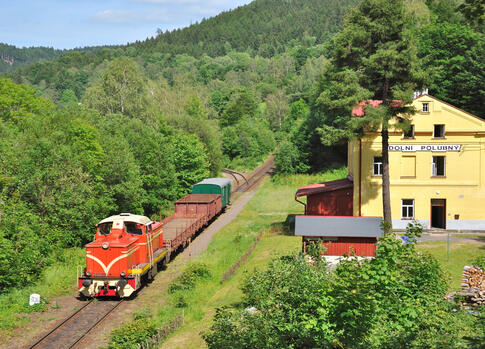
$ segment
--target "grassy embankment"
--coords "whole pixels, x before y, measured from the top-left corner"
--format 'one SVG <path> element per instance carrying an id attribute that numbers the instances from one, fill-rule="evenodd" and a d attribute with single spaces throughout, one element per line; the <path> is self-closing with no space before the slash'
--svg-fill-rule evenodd
<path id="1" fill-rule="evenodd" d="M 485 235 L 453 235 L 456 237 L 461 237 L 474 238 L 469 242 L 465 242 L 461 241 L 457 242 L 450 242 L 450 248 L 449 259 L 447 253 L 447 241 L 431 241 L 419 243 L 417 248 L 428 253 L 435 257 L 440 263 L 443 269 L 448 276 L 449 290 L 454 291 L 460 288 L 463 267 L 472 263 L 479 256 L 483 256 L 485 253 Z"/>
<path id="2" fill-rule="evenodd" d="M 85 251 L 81 248 L 73 248 L 64 250 L 56 257 L 57 261 L 45 269 L 43 273 L 40 275 L 39 280 L 35 285 L 28 286 L 21 288 L 12 289 L 3 294 L 0 294 L 0 338 L 8 331 L 18 327 L 31 319 L 29 313 L 47 310 L 48 306 L 57 306 L 54 304 L 46 304 L 51 298 L 73 292 L 76 284 L 76 266 L 85 264 Z M 29 298 L 31 293 L 36 293 L 41 295 L 41 304 L 33 306 L 29 306 Z"/>
<path id="3" fill-rule="evenodd" d="M 186 290 L 179 290 L 171 294 L 167 293 L 165 299 L 157 301 L 160 305 L 158 309 L 152 307 L 150 312 L 153 316 L 155 322 L 159 325 L 170 319 L 183 308 L 185 312 L 185 325 L 167 340 L 163 347 L 172 348 L 192 348 L 205 347 L 200 332 L 205 330 L 209 327 L 216 308 L 239 302 L 242 294 L 239 288 L 241 281 L 246 273 L 257 268 L 264 268 L 275 255 L 293 253 L 299 251 L 301 246 L 301 239 L 288 233 L 284 224 L 288 214 L 303 214 L 303 206 L 294 201 L 294 195 L 298 186 L 346 177 L 347 171 L 344 167 L 320 175 L 312 176 L 302 175 L 285 177 L 277 181 L 265 180 L 254 196 L 235 220 L 215 235 L 207 250 L 192 262 L 193 265 L 204 266 L 210 271 L 210 276 L 199 278 L 194 288 Z M 242 256 L 260 232 L 263 232 L 263 237 L 250 257 L 235 274 L 225 284 L 221 285 L 222 274 Z M 169 265 L 167 272 L 171 272 L 175 265 Z"/>

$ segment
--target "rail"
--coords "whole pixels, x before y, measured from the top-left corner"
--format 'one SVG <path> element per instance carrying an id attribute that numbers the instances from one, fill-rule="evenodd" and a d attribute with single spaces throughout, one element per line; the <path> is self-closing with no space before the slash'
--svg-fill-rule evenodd
<path id="1" fill-rule="evenodd" d="M 90 300 L 80 308 L 29 347 L 30 349 L 37 348 L 72 348 L 80 341 L 95 327 L 121 304 L 124 300 L 112 301 L 98 301 Z"/>

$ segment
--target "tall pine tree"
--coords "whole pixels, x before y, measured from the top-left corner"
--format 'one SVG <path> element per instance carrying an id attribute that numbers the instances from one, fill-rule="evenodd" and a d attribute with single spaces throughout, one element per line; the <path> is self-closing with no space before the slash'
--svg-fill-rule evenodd
<path id="1" fill-rule="evenodd" d="M 337 79 L 343 73 L 350 74 L 359 85 L 361 95 L 368 95 L 371 99 L 383 101 L 378 107 L 367 107 L 365 117 L 353 119 L 345 124 L 354 132 L 363 129 L 380 129 L 382 138 L 383 173 L 382 180 L 383 213 L 385 221 L 391 226 L 390 186 L 389 179 L 389 159 L 388 155 L 389 129 L 394 123 L 405 129 L 409 123 L 405 121 L 415 112 L 411 105 L 413 92 L 421 86 L 424 76 L 419 66 L 415 47 L 408 29 L 412 19 L 407 15 L 403 0 L 365 0 L 349 13 L 342 31 L 334 38 L 331 56 L 335 69 L 334 75 Z M 340 107 L 342 102 L 349 100 L 349 96 L 342 95 L 332 102 L 336 106 Z"/>

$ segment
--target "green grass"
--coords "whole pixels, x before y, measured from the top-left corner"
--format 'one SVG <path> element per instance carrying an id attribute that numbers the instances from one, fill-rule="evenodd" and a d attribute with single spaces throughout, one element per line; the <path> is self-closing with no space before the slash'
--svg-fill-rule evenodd
<path id="1" fill-rule="evenodd" d="M 449 259 L 447 253 L 447 241 L 431 241 L 427 242 L 423 242 L 418 244 L 417 248 L 430 254 L 437 259 L 440 263 L 448 278 L 450 291 L 458 290 L 460 288 L 461 278 L 463 271 L 463 267 L 473 262 L 476 258 L 485 254 L 485 243 L 474 243 L 452 242 L 451 241 Z"/>
<path id="2" fill-rule="evenodd" d="M 294 201 L 294 194 L 299 186 L 346 177 L 348 171 L 344 168 L 331 170 L 324 174 L 316 175 L 299 175 L 277 178 L 273 180 L 266 179 L 257 192 L 234 221 L 215 235 L 207 250 L 191 263 L 206 265 L 210 271 L 210 276 L 199 279 L 193 289 L 176 291 L 172 294 L 166 294 L 165 302 L 157 309 L 153 309 L 157 323 L 161 324 L 171 319 L 181 310 L 180 305 L 185 305 L 185 324 L 170 337 L 163 346 L 169 348 L 196 348 L 205 346 L 200 333 L 208 329 L 216 308 L 228 305 L 236 304 L 241 301 L 242 293 L 239 287 L 243 278 L 256 268 L 260 269 L 265 268 L 270 260 L 276 255 L 292 253 L 299 251 L 301 247 L 301 239 L 288 232 L 285 222 L 289 214 L 298 214 L 303 213 L 303 205 Z M 225 284 L 221 286 L 221 278 L 224 272 L 244 254 L 260 232 L 264 232 L 262 238 L 249 258 L 241 267 Z"/>
<path id="3" fill-rule="evenodd" d="M 76 280 L 76 269 L 77 265 L 84 265 L 85 261 L 85 253 L 84 249 L 79 248 L 65 249 L 61 255 L 57 257 L 58 261 L 49 267 L 41 274 L 37 283 L 33 285 L 22 288 L 17 288 L 0 295 L 0 334 L 5 331 L 19 327 L 23 323 L 27 322 L 30 318 L 27 314 L 38 311 L 43 311 L 47 309 L 47 303 L 51 298 L 72 292 L 72 288 Z M 41 304 L 33 306 L 29 306 L 29 298 L 31 293 L 37 293 L 41 295 Z"/>

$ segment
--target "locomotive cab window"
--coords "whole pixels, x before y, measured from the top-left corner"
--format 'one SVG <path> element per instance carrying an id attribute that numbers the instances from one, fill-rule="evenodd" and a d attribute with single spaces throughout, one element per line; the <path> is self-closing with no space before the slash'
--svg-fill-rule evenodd
<path id="1" fill-rule="evenodd" d="M 99 225 L 98 227 L 98 231 L 100 235 L 109 235 L 111 232 L 112 224 L 111 222 L 109 223 L 104 223 Z"/>
<path id="2" fill-rule="evenodd" d="M 142 235 L 143 233 L 142 228 L 141 230 L 141 225 L 139 224 L 129 222 L 125 222 L 125 225 L 126 231 L 128 234 L 137 235 Z"/>

